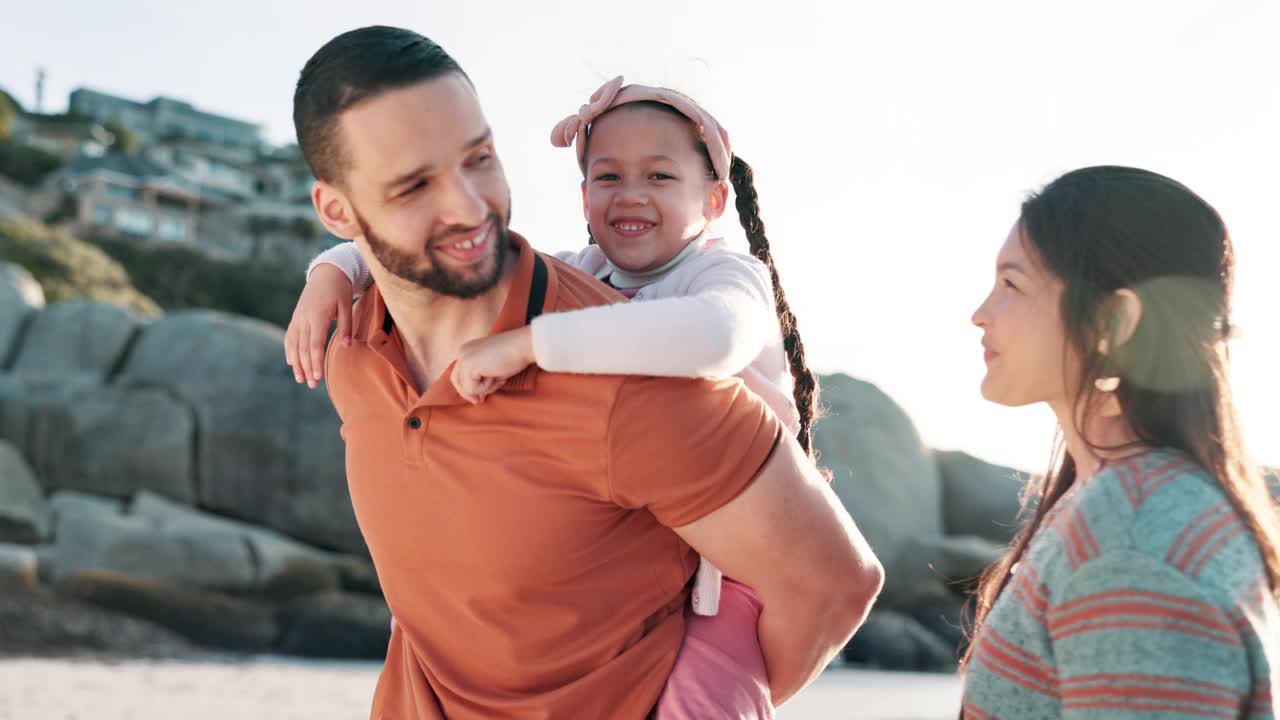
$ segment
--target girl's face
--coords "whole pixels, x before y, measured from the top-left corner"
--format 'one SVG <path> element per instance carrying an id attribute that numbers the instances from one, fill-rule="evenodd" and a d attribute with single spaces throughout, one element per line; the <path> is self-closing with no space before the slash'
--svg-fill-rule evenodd
<path id="1" fill-rule="evenodd" d="M 696 144 L 692 122 L 656 108 L 623 106 L 597 119 L 591 127 L 583 191 L 584 213 L 595 241 L 614 265 L 626 271 L 641 272 L 662 266 L 682 250 L 712 220 L 722 215 L 728 191 L 724 183 L 711 179 L 705 157 Z"/>
<path id="2" fill-rule="evenodd" d="M 1063 290 L 1062 281 L 1043 267 L 1029 240 L 1024 239 L 1020 224 L 1015 224 L 998 255 L 994 288 L 972 316 L 972 322 L 984 331 L 982 341 L 987 371 L 981 386 L 982 395 L 987 400 L 1007 406 L 1021 406 L 1044 401 L 1055 407 L 1066 407 L 1068 398 L 1074 397 L 1070 373 L 1079 366 L 1075 351 L 1069 347 L 1063 327 L 1060 306 Z"/>

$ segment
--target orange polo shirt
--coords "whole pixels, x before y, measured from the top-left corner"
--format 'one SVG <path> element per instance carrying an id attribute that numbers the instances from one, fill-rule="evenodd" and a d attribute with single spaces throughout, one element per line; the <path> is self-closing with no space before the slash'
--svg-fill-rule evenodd
<path id="1" fill-rule="evenodd" d="M 357 303 L 352 345 L 331 344 L 328 354 L 328 389 L 343 424 L 351 500 L 396 623 L 371 710 L 374 720 L 534 718 L 559 719 L 644 718 L 658 699 L 682 640 L 689 581 L 697 565 L 696 553 L 670 529 L 695 521 L 733 499 L 753 481 L 780 437 L 781 425 L 762 401 L 735 379 L 722 381 L 549 373 L 530 367 L 477 407 L 460 399 L 445 373 L 423 393 L 418 393 L 404 358 L 402 343 L 376 286 Z M 616 302 L 621 296 L 589 276 L 532 250 L 523 238 L 511 234 L 519 254 L 510 291 L 492 332 L 525 325 L 531 299 L 545 283 L 542 310 L 548 313 Z"/>

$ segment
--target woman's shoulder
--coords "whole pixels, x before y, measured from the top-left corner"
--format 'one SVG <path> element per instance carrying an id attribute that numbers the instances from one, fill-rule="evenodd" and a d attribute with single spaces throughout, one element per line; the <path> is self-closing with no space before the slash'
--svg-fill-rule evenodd
<path id="1" fill-rule="evenodd" d="M 1194 583 L 1221 590 L 1252 582 L 1262 570 L 1261 556 L 1253 534 L 1217 479 L 1188 454 L 1172 449 L 1157 449 L 1110 465 L 1080 491 L 1080 508 L 1074 530 L 1077 535 L 1088 533 L 1102 555 L 1111 550 L 1138 553 L 1170 567 Z"/>

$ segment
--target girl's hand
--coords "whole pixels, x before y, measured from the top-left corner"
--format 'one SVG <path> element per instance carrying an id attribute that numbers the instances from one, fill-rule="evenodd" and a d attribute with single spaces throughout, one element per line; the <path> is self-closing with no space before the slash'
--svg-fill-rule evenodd
<path id="1" fill-rule="evenodd" d="M 305 382 L 314 389 L 323 376 L 325 345 L 332 321 L 337 318 L 337 337 L 346 345 L 350 344 L 352 301 L 354 290 L 351 282 L 344 272 L 334 265 L 323 263 L 313 269 L 298 301 L 284 339 L 286 363 L 293 368 L 296 382 Z"/>
<path id="2" fill-rule="evenodd" d="M 531 328 L 527 326 L 517 329 L 471 341 L 462 346 L 450 377 L 455 388 L 462 398 L 473 404 L 478 404 L 504 384 L 510 378 L 534 363 Z"/>

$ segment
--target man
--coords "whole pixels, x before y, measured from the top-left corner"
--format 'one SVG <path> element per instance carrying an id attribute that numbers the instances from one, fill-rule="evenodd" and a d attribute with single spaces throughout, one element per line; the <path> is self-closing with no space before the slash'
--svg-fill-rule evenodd
<path id="1" fill-rule="evenodd" d="M 333 344 L 327 357 L 328 389 L 342 421 L 352 502 L 396 622 L 373 704 L 373 718 L 642 718 L 650 714 L 681 644 L 689 585 L 699 553 L 758 592 L 764 604 L 759 629 L 774 698 L 780 703 L 812 680 L 860 624 L 880 587 L 882 570 L 846 512 L 777 419 L 739 382 L 552 374 L 529 367 L 481 405 L 467 404 L 446 378 L 462 344 L 492 333 L 520 327 L 538 314 L 614 302 L 616 292 L 535 250 L 509 229 L 510 196 L 491 132 L 468 77 L 444 50 L 420 35 L 396 28 L 373 27 L 345 33 L 326 44 L 303 68 L 293 110 L 300 145 L 317 178 L 312 200 L 322 221 L 336 236 L 354 239 L 370 262 L 376 285 L 355 307 L 351 345 Z"/>

